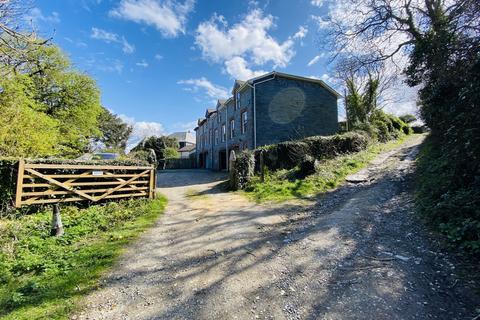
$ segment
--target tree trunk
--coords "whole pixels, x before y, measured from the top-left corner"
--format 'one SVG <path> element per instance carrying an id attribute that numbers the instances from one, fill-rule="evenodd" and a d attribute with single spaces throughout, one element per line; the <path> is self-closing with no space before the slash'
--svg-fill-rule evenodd
<path id="1" fill-rule="evenodd" d="M 62 236 L 64 233 L 63 227 L 61 219 L 59 204 L 54 204 L 53 207 L 52 223 L 51 228 L 51 236 Z"/>

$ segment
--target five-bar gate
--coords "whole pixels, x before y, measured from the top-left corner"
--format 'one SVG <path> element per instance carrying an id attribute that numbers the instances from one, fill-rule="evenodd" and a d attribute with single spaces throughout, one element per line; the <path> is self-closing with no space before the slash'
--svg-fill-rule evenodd
<path id="1" fill-rule="evenodd" d="M 71 164 L 55 164 L 27 163 L 20 159 L 18 170 L 15 206 L 39 204 L 49 204 L 67 202 L 87 201 L 96 202 L 107 199 L 129 198 L 136 197 L 155 198 L 155 170 L 153 166 L 93 165 Z"/>

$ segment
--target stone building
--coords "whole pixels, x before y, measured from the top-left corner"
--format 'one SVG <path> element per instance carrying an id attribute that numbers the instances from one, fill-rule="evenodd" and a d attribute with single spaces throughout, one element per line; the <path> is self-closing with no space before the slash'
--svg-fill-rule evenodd
<path id="1" fill-rule="evenodd" d="M 336 134 L 338 129 L 338 119 L 337 100 L 340 95 L 333 89 L 321 80 L 296 76 L 275 71 L 246 81 L 236 80 L 232 90 L 232 97 L 226 100 L 218 100 L 216 107 L 211 109 L 207 109 L 204 117 L 198 120 L 198 125 L 195 129 L 196 133 L 196 154 L 198 167 L 219 170 L 227 169 L 229 151 L 234 150 L 253 149 L 257 147 L 310 136 Z"/>

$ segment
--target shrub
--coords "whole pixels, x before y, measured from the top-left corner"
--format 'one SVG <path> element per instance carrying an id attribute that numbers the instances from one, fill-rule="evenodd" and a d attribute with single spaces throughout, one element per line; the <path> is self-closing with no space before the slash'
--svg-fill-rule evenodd
<path id="1" fill-rule="evenodd" d="M 301 179 L 303 179 L 308 176 L 313 174 L 316 172 L 316 168 L 318 165 L 318 160 L 317 160 L 311 156 L 307 155 L 301 162 L 299 166 L 299 168 L 297 172 L 297 177 Z"/>
<path id="2" fill-rule="evenodd" d="M 309 155 L 313 156 L 316 159 L 321 159 L 332 158 L 338 155 L 347 153 L 358 152 L 366 148 L 369 142 L 369 139 L 365 133 L 361 132 L 350 132 L 339 135 L 329 136 L 320 136 L 310 137 L 303 140 L 308 144 L 309 150 Z"/>
<path id="3" fill-rule="evenodd" d="M 459 169 L 454 167 L 450 161 L 450 155 L 446 153 L 430 135 L 423 145 L 417 164 L 418 177 L 417 182 L 416 202 L 417 210 L 425 217 L 432 222 L 436 229 L 445 234 L 449 240 L 451 245 L 471 253 L 480 254 L 480 180 L 478 175 L 469 181 L 467 177 L 457 177 Z M 458 178 L 462 181 L 457 182 Z"/>

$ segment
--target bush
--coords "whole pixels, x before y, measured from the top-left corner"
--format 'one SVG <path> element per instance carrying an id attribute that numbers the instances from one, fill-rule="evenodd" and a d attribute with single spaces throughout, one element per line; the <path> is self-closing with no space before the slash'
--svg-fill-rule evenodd
<path id="1" fill-rule="evenodd" d="M 313 174 L 316 172 L 316 168 L 318 165 L 318 160 L 317 160 L 311 156 L 307 155 L 301 162 L 299 166 L 299 168 L 297 172 L 297 177 L 301 179 L 303 179 L 308 176 Z"/>
<path id="2" fill-rule="evenodd" d="M 416 205 L 419 212 L 425 217 L 432 222 L 436 229 L 445 234 L 449 239 L 451 246 L 476 254 L 480 254 L 480 175 L 475 176 L 470 182 L 468 177 L 461 178 L 461 182 L 457 181 L 459 169 L 452 165 L 449 154 L 444 152 L 433 137 L 429 136 L 423 145 L 417 165 L 418 178 L 417 182 Z"/>
<path id="3" fill-rule="evenodd" d="M 328 136 L 320 136 L 310 137 L 303 140 L 308 144 L 309 150 L 309 154 L 316 159 L 325 159 L 332 158 L 338 155 L 343 154 L 357 152 L 363 150 L 368 146 L 369 140 L 367 134 L 360 132 L 348 132 L 340 135 Z"/>
<path id="4" fill-rule="evenodd" d="M 254 174 L 255 164 L 255 160 L 254 153 L 250 151 L 246 150 L 238 154 L 233 167 L 230 174 L 230 185 L 231 189 L 235 190 L 244 189 Z"/>

